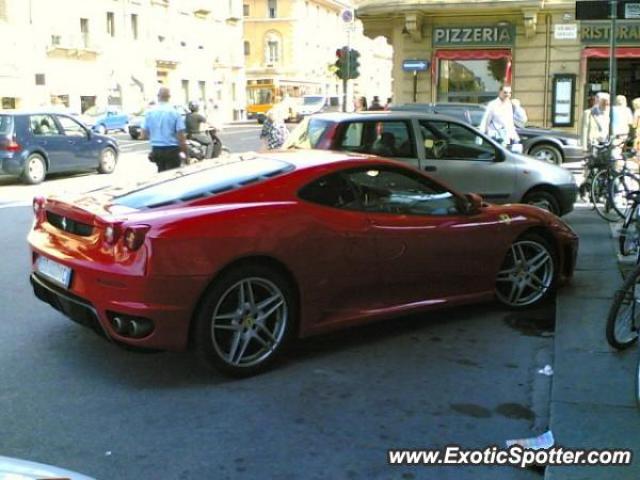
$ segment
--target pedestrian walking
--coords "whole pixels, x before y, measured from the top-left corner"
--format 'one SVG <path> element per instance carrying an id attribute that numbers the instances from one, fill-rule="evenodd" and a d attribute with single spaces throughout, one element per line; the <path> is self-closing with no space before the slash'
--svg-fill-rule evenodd
<path id="1" fill-rule="evenodd" d="M 511 100 L 513 108 L 514 124 L 516 128 L 522 128 L 526 127 L 526 123 L 528 122 L 528 117 L 525 109 L 521 104 L 520 100 L 514 98 Z"/>
<path id="2" fill-rule="evenodd" d="M 640 153 L 640 96 L 632 100 L 633 116 L 633 121 L 631 130 L 630 134 L 633 138 L 633 147 L 636 151 Z"/>
<path id="3" fill-rule="evenodd" d="M 367 100 L 365 96 L 359 96 L 361 97 L 357 97 L 355 102 L 354 107 L 355 112 L 359 112 L 366 111 L 368 108 L 367 104 Z"/>
<path id="4" fill-rule="evenodd" d="M 627 142 L 630 130 L 633 124 L 633 114 L 631 110 L 627 105 L 627 98 L 623 95 L 617 95 L 615 98 L 615 104 L 613 107 L 613 121 L 612 134 L 616 140 L 616 143 Z"/>
<path id="5" fill-rule="evenodd" d="M 479 128 L 481 132 L 485 133 L 493 139 L 506 146 L 520 143 L 520 137 L 516 131 L 514 105 L 511 100 L 512 90 L 511 85 L 502 85 L 497 98 L 493 100 L 488 104 L 481 122 Z M 520 106 L 519 110 L 525 111 Z M 518 119 L 521 120 L 521 113 Z"/>
<path id="6" fill-rule="evenodd" d="M 609 115 L 609 109 L 610 97 L 608 93 L 602 92 L 596 93 L 595 105 L 589 110 L 583 123 L 583 144 L 590 151 L 592 146 L 602 142 L 607 142 L 609 135 L 609 126 L 610 122 Z"/>
<path id="7" fill-rule="evenodd" d="M 374 96 L 371 104 L 368 109 L 370 111 L 381 111 L 385 108 L 381 105 L 380 101 L 379 96 Z"/>
<path id="8" fill-rule="evenodd" d="M 170 90 L 163 86 L 158 93 L 158 104 L 146 112 L 142 125 L 142 139 L 149 139 L 151 147 L 150 160 L 157 165 L 159 172 L 180 167 L 187 157 L 187 149 L 185 133 L 185 122 L 181 114 L 169 103 L 170 97 Z"/>
<path id="9" fill-rule="evenodd" d="M 276 150 L 281 148 L 285 142 L 288 136 L 288 130 L 283 120 L 281 110 L 277 108 L 273 108 L 267 112 L 266 118 L 261 131 L 260 138 L 263 143 L 263 150 Z"/>

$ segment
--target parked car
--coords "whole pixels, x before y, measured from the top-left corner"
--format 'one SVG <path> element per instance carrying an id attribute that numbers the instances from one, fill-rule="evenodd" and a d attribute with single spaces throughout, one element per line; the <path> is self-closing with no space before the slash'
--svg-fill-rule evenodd
<path id="1" fill-rule="evenodd" d="M 298 120 L 301 120 L 305 116 L 323 112 L 335 112 L 339 111 L 342 103 L 341 97 L 333 95 L 332 96 L 318 95 L 304 95 L 301 103 L 298 107 Z"/>
<path id="2" fill-rule="evenodd" d="M 115 139 L 94 133 L 87 127 L 71 116 L 62 113 L 41 111 L 32 112 L 2 111 L 0 115 L 0 172 L 19 177 L 27 184 L 36 184 L 42 182 L 47 174 L 51 173 L 97 169 L 101 173 L 112 173 L 116 167 L 119 151 L 118 144 Z"/>
<path id="3" fill-rule="evenodd" d="M 113 108 L 109 108 L 106 110 L 101 110 L 95 107 L 86 110 L 82 117 L 83 122 L 93 130 L 100 134 L 104 135 L 110 131 L 119 130 L 126 132 L 128 131 L 129 116 L 117 109 Z"/>
<path id="4" fill-rule="evenodd" d="M 134 347 L 181 351 L 192 345 L 203 360 L 225 372 L 241 376 L 256 373 L 271 363 L 293 337 L 302 337 L 413 312 L 494 299 L 511 308 L 524 308 L 543 302 L 560 282 L 572 276 L 578 248 L 578 237 L 559 218 L 543 210 L 525 205 L 496 206 L 483 203 L 479 195 L 462 195 L 420 171 L 398 162 L 357 154 L 316 151 L 282 151 L 211 166 L 193 166 L 156 177 L 151 183 L 128 190 L 111 188 L 75 197 L 34 199 L 35 220 L 28 239 L 32 252 L 31 282 L 36 296 L 71 318 L 110 339 Z"/>
<path id="5" fill-rule="evenodd" d="M 530 126 L 516 129 L 523 145 L 523 153 L 545 161 L 559 165 L 566 162 L 580 162 L 588 155 L 583 147 L 579 136 L 561 131 Z M 463 103 L 447 103 L 425 104 L 416 103 L 414 104 L 406 104 L 392 105 L 391 111 L 414 111 L 447 115 L 464 121 L 478 128 L 486 110 L 486 105 Z"/>
<path id="6" fill-rule="evenodd" d="M 450 117 L 403 111 L 399 112 L 369 112 L 345 114 L 321 114 L 307 118 L 292 132 L 283 148 L 338 150 L 379 155 L 396 159 L 428 172 L 436 178 L 463 192 L 478 192 L 488 200 L 497 203 L 510 203 L 519 202 L 533 204 L 562 216 L 571 211 L 577 195 L 577 187 L 573 175 L 563 168 L 522 155 L 514 154 L 466 123 Z"/>

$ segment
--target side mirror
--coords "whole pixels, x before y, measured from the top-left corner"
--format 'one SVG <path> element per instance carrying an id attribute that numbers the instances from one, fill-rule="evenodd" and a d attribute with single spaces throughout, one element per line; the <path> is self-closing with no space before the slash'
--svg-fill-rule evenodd
<path id="1" fill-rule="evenodd" d="M 465 197 L 468 203 L 467 202 L 466 214 L 474 214 L 479 212 L 481 208 L 483 203 L 483 199 L 479 194 L 473 193 L 466 193 Z"/>

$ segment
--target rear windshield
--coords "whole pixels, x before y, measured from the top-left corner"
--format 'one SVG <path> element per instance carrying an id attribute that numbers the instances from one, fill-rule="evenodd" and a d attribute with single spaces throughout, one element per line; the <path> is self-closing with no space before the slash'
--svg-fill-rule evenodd
<path id="1" fill-rule="evenodd" d="M 334 124 L 334 122 L 312 117 L 307 117 L 292 131 L 283 147 L 285 149 L 312 149 L 316 148 L 317 144 Z"/>
<path id="2" fill-rule="evenodd" d="M 0 135 L 1 135 L 5 136 L 13 133 L 13 116 L 7 115 L 0 115 Z"/>
<path id="3" fill-rule="evenodd" d="M 154 184 L 121 196 L 114 198 L 113 203 L 136 209 L 150 208 L 182 202 L 213 195 L 236 189 L 271 178 L 294 169 L 293 165 L 279 160 L 260 158 L 230 163 L 201 170 Z"/>

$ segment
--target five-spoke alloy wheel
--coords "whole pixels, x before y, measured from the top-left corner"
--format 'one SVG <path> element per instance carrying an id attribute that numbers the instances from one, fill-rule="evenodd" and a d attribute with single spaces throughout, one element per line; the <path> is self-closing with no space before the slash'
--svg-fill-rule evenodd
<path id="1" fill-rule="evenodd" d="M 260 265 L 254 266 L 243 266 L 224 273 L 212 286 L 198 315 L 195 333 L 196 349 L 203 360 L 220 370 L 234 376 L 248 376 L 262 371 L 276 358 L 288 341 L 294 325 L 296 313 L 295 296 L 287 279 L 276 270 Z"/>
<path id="2" fill-rule="evenodd" d="M 544 300 L 554 288 L 556 277 L 556 263 L 553 251 L 544 239 L 536 235 L 530 234 L 521 237 L 512 244 L 504 260 L 496 279 L 496 294 L 499 301 L 512 308 L 521 308 L 531 306 Z"/>

